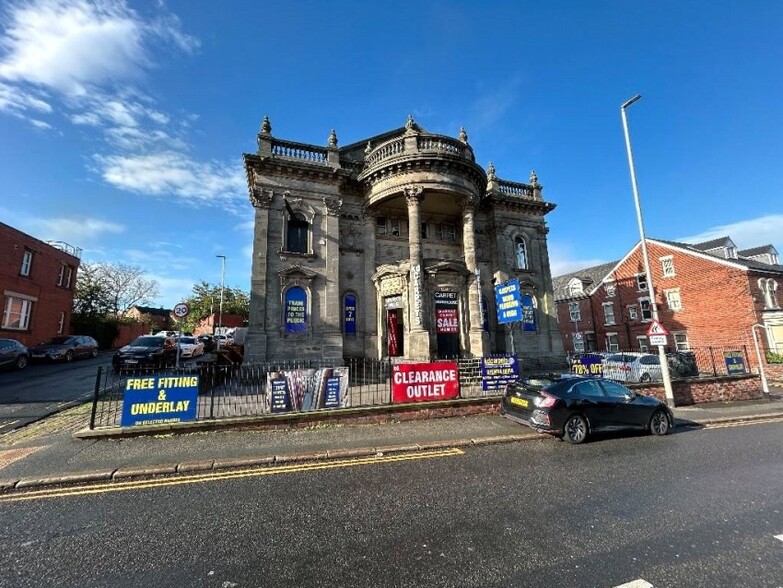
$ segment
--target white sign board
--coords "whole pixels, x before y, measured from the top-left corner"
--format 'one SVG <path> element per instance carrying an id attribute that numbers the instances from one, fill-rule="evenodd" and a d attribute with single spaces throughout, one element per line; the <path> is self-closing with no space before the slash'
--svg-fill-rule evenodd
<path id="1" fill-rule="evenodd" d="M 665 346 L 667 343 L 667 339 L 666 335 L 649 335 L 649 343 L 654 346 Z"/>

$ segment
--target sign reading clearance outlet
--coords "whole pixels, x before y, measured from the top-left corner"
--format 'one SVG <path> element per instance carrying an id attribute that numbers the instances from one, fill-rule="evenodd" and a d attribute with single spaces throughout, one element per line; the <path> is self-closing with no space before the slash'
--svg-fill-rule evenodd
<path id="1" fill-rule="evenodd" d="M 397 364 L 392 366 L 392 403 L 424 402 L 428 401 L 454 399 L 459 396 L 459 386 L 458 367 L 456 362 L 439 362 L 434 363 Z"/>

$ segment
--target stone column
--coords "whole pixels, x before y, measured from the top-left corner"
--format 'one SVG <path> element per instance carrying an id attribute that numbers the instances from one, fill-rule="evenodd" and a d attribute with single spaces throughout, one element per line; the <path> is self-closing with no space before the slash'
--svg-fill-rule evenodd
<path id="1" fill-rule="evenodd" d="M 251 194 L 251 202 L 254 207 L 255 215 L 251 277 L 250 305 L 248 327 L 245 344 L 245 361 L 267 361 L 267 303 L 269 299 L 268 284 L 268 263 L 267 256 L 270 207 L 274 197 L 274 192 L 256 187 Z"/>
<path id="2" fill-rule="evenodd" d="M 323 197 L 323 201 L 325 209 L 325 232 L 322 238 L 324 243 L 320 249 L 323 253 L 325 278 L 324 303 L 324 313 L 322 320 L 324 338 L 321 343 L 323 347 L 323 358 L 328 359 L 343 359 L 343 344 L 341 329 L 342 301 L 339 289 L 340 271 L 339 232 L 339 216 L 343 200 L 336 198 Z"/>
<path id="3" fill-rule="evenodd" d="M 378 304 L 378 293 L 371 278 L 376 273 L 376 217 L 373 211 L 365 209 L 363 213 L 364 278 L 363 283 L 365 289 L 359 303 L 364 307 L 360 312 L 363 316 L 364 348 L 372 351 L 371 357 L 378 358 L 382 357 L 381 341 L 379 336 L 378 325 L 380 320 Z"/>
<path id="4" fill-rule="evenodd" d="M 430 360 L 429 335 L 426 329 L 424 294 L 424 287 L 423 256 L 421 232 L 421 203 L 423 199 L 423 188 L 416 186 L 411 186 L 404 189 L 408 210 L 410 265 L 409 296 L 409 312 L 410 320 L 408 346 L 405 355 L 411 359 Z"/>
<path id="5" fill-rule="evenodd" d="M 478 279 L 478 272 L 476 258 L 475 217 L 475 209 L 471 203 L 466 203 L 462 211 L 463 219 L 463 242 L 466 267 L 471 273 L 467 280 L 468 294 L 469 318 L 470 325 L 469 329 L 470 351 L 474 357 L 482 357 L 490 347 L 487 334 L 483 331 L 481 317 L 480 281 Z"/>

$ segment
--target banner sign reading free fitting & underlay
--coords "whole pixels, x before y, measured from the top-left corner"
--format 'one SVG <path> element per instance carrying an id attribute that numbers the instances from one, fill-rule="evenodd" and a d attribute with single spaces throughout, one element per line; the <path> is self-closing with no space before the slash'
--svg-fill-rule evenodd
<path id="1" fill-rule="evenodd" d="M 125 382 L 121 421 L 121 426 L 126 427 L 148 424 L 167 424 L 194 420 L 196 416 L 198 398 L 199 376 L 195 375 L 153 375 L 155 376 L 129 377 Z"/>
<path id="2" fill-rule="evenodd" d="M 396 364 L 392 366 L 392 403 L 400 403 L 421 402 L 452 399 L 457 398 L 459 394 L 459 386 L 458 367 L 456 362 L 438 362 L 436 363 L 422 363 Z"/>

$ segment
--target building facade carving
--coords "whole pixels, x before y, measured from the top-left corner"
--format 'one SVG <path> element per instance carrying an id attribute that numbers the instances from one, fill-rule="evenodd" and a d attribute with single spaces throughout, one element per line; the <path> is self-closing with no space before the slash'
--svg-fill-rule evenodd
<path id="1" fill-rule="evenodd" d="M 514 350 L 523 360 L 561 360 L 564 353 L 553 310 L 543 301 L 552 294 L 544 217 L 556 206 L 543 200 L 539 181 L 533 172 L 530 184 L 502 180 L 491 163 L 488 172 L 478 165 L 466 131 L 460 128 L 456 138 L 428 132 L 408 116 L 405 126 L 339 147 L 334 129 L 323 147 L 274 138 L 270 121 L 265 116 L 258 137 L 258 152 L 244 155 L 250 200 L 256 210 L 249 328 L 244 356 L 250 360 L 280 360 L 294 357 L 340 361 L 346 357 L 397 358 L 419 360 L 453 357 L 475 357 Z M 496 276 L 516 277 L 524 272 L 525 292 L 535 309 L 524 329 L 498 324 L 494 292 Z M 522 251 L 525 268 L 519 267 Z"/>

